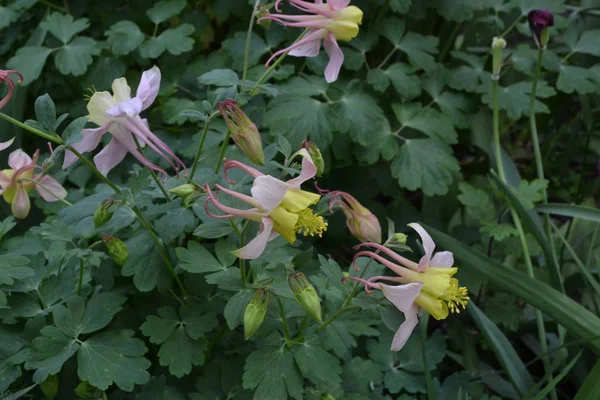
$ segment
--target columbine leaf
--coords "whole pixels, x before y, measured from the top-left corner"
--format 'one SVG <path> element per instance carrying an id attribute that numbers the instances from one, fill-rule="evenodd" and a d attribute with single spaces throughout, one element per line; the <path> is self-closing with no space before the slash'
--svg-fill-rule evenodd
<path id="1" fill-rule="evenodd" d="M 458 199 L 466 208 L 467 214 L 478 221 L 495 221 L 496 213 L 494 205 L 490 196 L 485 190 L 477 188 L 466 182 L 461 182 L 458 186 L 461 193 L 458 197 Z"/>
<path id="2" fill-rule="evenodd" d="M 41 331 L 42 336 L 38 337 L 33 340 L 32 351 L 32 358 L 26 362 L 25 367 L 28 369 L 36 369 L 33 378 L 36 383 L 41 383 L 50 375 L 55 375 L 60 371 L 64 363 L 78 350 L 80 345 L 73 338 L 66 335 L 58 328 L 53 326 L 46 326 Z"/>
<path id="3" fill-rule="evenodd" d="M 131 21 L 119 21 L 110 27 L 110 28 L 105 34 L 108 38 L 108 42 L 114 55 L 126 55 L 138 48 L 138 46 L 144 41 L 144 36 L 137 24 Z"/>
<path id="4" fill-rule="evenodd" d="M 16 255 L 0 255 L 0 285 L 13 285 L 16 279 L 21 280 L 35 275 L 35 271 L 27 266 L 30 262 L 29 258 Z"/>
<path id="5" fill-rule="evenodd" d="M 364 93 L 353 90 L 354 91 L 345 93 L 333 107 L 332 114 L 336 116 L 334 119 L 337 130 L 343 133 L 349 133 L 354 141 L 364 146 L 376 146 L 381 140 L 384 133 L 383 126 L 386 121 L 383 111 L 372 97 Z"/>
<path id="6" fill-rule="evenodd" d="M 165 270 L 164 262 L 158 250 L 148 235 L 144 232 L 126 241 L 126 245 L 129 251 L 129 255 L 121 271 L 124 276 L 134 276 L 133 280 L 137 289 L 143 292 L 147 292 L 152 290 L 158 285 L 163 288 L 166 288 L 171 279 Z"/>
<path id="7" fill-rule="evenodd" d="M 55 57 L 55 67 L 63 74 L 71 74 L 75 76 L 83 75 L 93 60 L 92 56 L 100 54 L 101 49 L 98 46 L 96 41 L 88 37 L 79 37 L 64 46 L 61 50 L 59 50 Z"/>
<path id="8" fill-rule="evenodd" d="M 135 384 L 145 384 L 151 376 L 146 371 L 152 363 L 142 356 L 147 352 L 147 348 L 140 339 L 133 338 L 134 332 L 130 330 L 122 330 L 120 331 L 112 331 L 93 336 L 82 343 L 77 356 L 79 378 L 102 390 L 107 390 L 114 382 L 120 389 L 131 392 Z"/>
<path id="9" fill-rule="evenodd" d="M 428 136 L 435 139 L 439 139 L 444 142 L 450 144 L 454 144 L 458 142 L 457 134 L 454 128 L 452 119 L 445 115 L 430 107 L 424 108 L 419 103 L 395 103 L 391 106 L 397 118 L 403 127 L 409 127 L 424 133 Z"/>
<path id="10" fill-rule="evenodd" d="M 581 68 L 581 67 L 562 64 L 560 67 L 560 71 L 556 85 L 557 89 L 566 93 L 573 93 L 574 91 L 580 94 L 587 94 L 596 92 L 598 89 L 598 84 L 593 80 L 596 79 L 596 74 L 590 69 Z"/>
<path id="11" fill-rule="evenodd" d="M 194 26 L 190 24 L 183 24 L 174 29 L 169 29 L 161 33 L 161 34 L 158 38 L 164 48 L 172 55 L 179 55 L 185 52 L 192 50 L 194 43 L 194 38 L 189 37 L 195 30 Z"/>
<path id="12" fill-rule="evenodd" d="M 513 190 L 515 194 L 520 201 L 527 210 L 533 209 L 535 207 L 535 203 L 539 202 L 543 200 L 544 192 L 548 185 L 548 181 L 544 179 L 535 179 L 530 182 L 523 180 L 519 183 L 518 187 Z"/>
<path id="13" fill-rule="evenodd" d="M 88 28 L 90 24 L 87 18 L 82 18 L 75 21 L 72 15 L 66 15 L 58 12 L 54 12 L 41 22 L 40 27 L 47 30 L 51 33 L 65 45 L 78 33 Z"/>
<path id="14" fill-rule="evenodd" d="M 303 375 L 316 384 L 324 382 L 330 385 L 336 385 L 341 382 L 340 375 L 342 371 L 338 359 L 330 354 L 320 345 L 318 337 L 313 336 L 308 338 L 304 343 L 296 348 L 294 354 L 294 358 Z"/>
<path id="15" fill-rule="evenodd" d="M 394 159 L 391 166 L 392 174 L 398 181 L 401 186 L 411 190 L 422 189 L 426 196 L 441 195 L 446 194 L 449 186 L 453 180 L 453 174 L 458 172 L 460 168 L 457 160 L 452 156 L 450 147 L 444 143 L 437 140 L 429 139 L 410 139 L 405 142 L 399 153 Z"/>
<path id="16" fill-rule="evenodd" d="M 508 116 L 513 120 L 519 119 L 521 117 L 528 114 L 531 98 L 531 82 L 522 81 L 511 85 L 507 87 L 500 87 L 498 95 L 499 107 L 507 112 Z M 556 93 L 554 89 L 548 85 L 545 81 L 539 81 L 536 93 L 536 97 L 541 98 L 547 98 L 552 96 Z M 482 101 L 486 104 L 491 104 L 491 83 L 484 83 L 477 91 L 486 92 L 482 97 Z M 549 113 L 547 106 L 538 100 L 536 100 L 535 107 L 536 113 Z"/>
<path id="17" fill-rule="evenodd" d="M 12 69 L 19 71 L 24 76 L 23 85 L 27 85 L 38 78 L 40 75 L 48 57 L 52 53 L 52 49 L 45 47 L 37 46 L 21 47 L 15 55 L 8 61 L 7 66 Z"/>
<path id="18" fill-rule="evenodd" d="M 598 39 L 600 36 L 600 30 L 596 29 L 597 30 L 588 30 L 583 33 L 580 38 L 575 47 L 572 51 L 575 52 L 589 54 L 596 56 L 600 56 L 600 42 Z"/>
<path id="19" fill-rule="evenodd" d="M 435 68 L 435 60 L 433 55 L 438 53 L 437 47 L 439 40 L 437 37 L 429 36 L 425 36 L 412 32 L 408 32 L 404 38 L 400 42 L 398 46 L 399 49 L 407 54 L 410 62 L 415 68 L 422 69 L 426 71 Z"/>
<path id="20" fill-rule="evenodd" d="M 192 273 L 203 273 L 224 271 L 228 268 L 223 265 L 211 254 L 203 246 L 196 242 L 190 242 L 187 249 L 185 248 L 177 248 L 176 251 L 178 257 L 181 261 L 180 268 Z"/>
<path id="21" fill-rule="evenodd" d="M 247 32 L 237 32 L 234 37 L 224 41 L 222 47 L 233 57 L 233 67 L 237 70 L 242 70 L 243 68 L 244 57 L 238 57 L 239 54 L 245 54 L 246 41 L 247 37 Z M 255 65 L 259 62 L 261 57 L 269 51 L 269 48 L 263 39 L 255 33 L 252 33 L 250 43 L 250 51 L 248 61 L 248 66 L 251 67 Z"/>
<path id="22" fill-rule="evenodd" d="M 293 398 L 299 400 L 303 399 L 303 385 L 302 378 L 294 361 L 293 355 L 285 346 L 277 347 L 268 346 L 260 348 L 249 355 L 244 366 L 243 387 L 247 389 L 256 389 L 254 396 L 254 400 L 284 400 L 288 399 L 288 395 Z"/>
<path id="23" fill-rule="evenodd" d="M 171 17 L 178 14 L 185 8 L 186 4 L 186 0 L 163 0 L 158 2 L 151 8 L 146 11 L 146 13 L 150 20 L 156 24 L 158 24 L 165 21 Z"/>

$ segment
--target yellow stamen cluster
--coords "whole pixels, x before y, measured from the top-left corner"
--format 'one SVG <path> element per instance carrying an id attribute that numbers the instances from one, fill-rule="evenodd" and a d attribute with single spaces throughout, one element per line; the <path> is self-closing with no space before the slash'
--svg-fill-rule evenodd
<path id="1" fill-rule="evenodd" d="M 322 237 L 323 232 L 327 230 L 328 224 L 324 221 L 323 217 L 317 215 L 313 213 L 311 209 L 307 208 L 296 213 L 298 216 L 298 220 L 295 226 L 295 231 L 304 235 L 305 236 L 313 236 L 317 235 L 320 237 Z"/>
<path id="2" fill-rule="evenodd" d="M 470 298 L 468 295 L 468 291 L 466 287 L 458 287 L 458 282 L 456 279 L 452 279 L 450 285 L 440 300 L 444 301 L 447 305 L 449 310 L 453 313 L 460 313 L 460 305 L 464 310 Z"/>

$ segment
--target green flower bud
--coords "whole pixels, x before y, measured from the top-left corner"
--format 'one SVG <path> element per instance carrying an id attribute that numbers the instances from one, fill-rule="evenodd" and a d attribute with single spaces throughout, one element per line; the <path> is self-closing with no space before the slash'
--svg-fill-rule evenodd
<path id="1" fill-rule="evenodd" d="M 503 56 L 502 51 L 506 46 L 506 42 L 503 38 L 495 37 L 494 36 L 492 44 L 493 58 L 493 62 L 492 79 L 498 80 L 500 75 L 501 69 L 503 65 Z"/>
<path id="2" fill-rule="evenodd" d="M 271 20 L 267 18 L 263 18 L 269 16 L 270 14 L 269 8 L 264 6 L 260 6 L 256 16 L 257 18 L 257 24 L 268 30 L 269 29 L 270 29 L 271 24 Z"/>
<path id="3" fill-rule="evenodd" d="M 98 228 L 107 223 L 112 217 L 114 213 L 113 206 L 116 202 L 111 199 L 104 199 L 96 209 L 93 216 L 94 227 Z"/>
<path id="4" fill-rule="evenodd" d="M 322 315 L 320 299 L 315 289 L 308 281 L 304 274 L 300 272 L 288 275 L 288 283 L 294 294 L 296 300 L 307 313 L 314 319 L 320 323 L 322 320 Z"/>
<path id="5" fill-rule="evenodd" d="M 74 391 L 77 396 L 82 399 L 105 399 L 106 397 L 102 391 L 84 381 L 79 384 Z"/>
<path id="6" fill-rule="evenodd" d="M 261 287 L 254 295 L 245 309 L 244 318 L 244 336 L 247 341 L 262 325 L 266 316 L 270 299 L 270 293 L 265 289 Z"/>
<path id="7" fill-rule="evenodd" d="M 313 161 L 317 170 L 316 176 L 320 176 L 323 174 L 325 166 L 323 157 L 321 152 L 317 145 L 313 142 L 309 142 L 305 140 L 301 145 L 307 150 Z"/>
<path id="8" fill-rule="evenodd" d="M 119 266 L 123 266 L 127 259 L 129 254 L 126 246 L 124 242 L 116 236 L 106 234 L 108 235 L 104 235 L 102 239 L 109 252 L 109 254 L 113 259 Z"/>
<path id="9" fill-rule="evenodd" d="M 398 245 L 405 245 L 407 240 L 407 235 L 403 233 L 395 233 L 392 237 L 390 241 L 390 244 Z"/>
<path id="10" fill-rule="evenodd" d="M 171 193 L 173 193 L 179 197 L 184 198 L 193 193 L 196 189 L 194 185 L 190 184 L 184 184 L 173 188 L 168 191 Z"/>
<path id="11" fill-rule="evenodd" d="M 229 130 L 231 137 L 240 150 L 247 156 L 249 160 L 255 164 L 260 165 L 264 165 L 264 155 L 261 137 L 256 126 L 238 106 L 236 100 L 229 99 L 217 103 L 217 108 L 221 114 Z"/>
<path id="12" fill-rule="evenodd" d="M 59 379 L 57 375 L 49 375 L 45 381 L 39 386 L 42 392 L 48 400 L 53 400 L 57 395 L 59 388 Z"/>

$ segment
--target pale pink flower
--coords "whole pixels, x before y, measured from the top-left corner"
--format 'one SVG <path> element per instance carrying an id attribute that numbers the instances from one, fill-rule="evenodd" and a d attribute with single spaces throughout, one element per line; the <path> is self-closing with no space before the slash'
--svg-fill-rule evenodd
<path id="1" fill-rule="evenodd" d="M 112 85 L 113 95 L 106 91 L 94 93 L 88 103 L 89 120 L 100 127 L 82 130 L 83 138 L 80 142 L 74 144 L 73 148 L 82 153 L 94 150 L 99 144 L 104 134 L 108 131 L 113 137 L 107 146 L 94 157 L 95 165 L 104 176 L 125 158 L 126 154 L 130 153 L 143 165 L 166 176 L 166 172 L 152 163 L 138 150 L 134 137 L 138 140 L 141 147 L 148 146 L 166 160 L 177 172 L 180 168 L 185 169 L 185 165 L 164 142 L 151 132 L 146 121 L 141 118 L 139 114 L 153 103 L 159 91 L 161 76 L 160 69 L 156 66 L 143 73 L 135 97 L 131 98 L 131 90 L 125 78 L 119 78 L 114 80 Z M 67 150 L 62 168 L 67 168 L 78 159 L 73 153 Z"/>
<path id="2" fill-rule="evenodd" d="M 275 52 L 266 63 L 267 67 L 275 57 L 287 52 L 292 56 L 301 57 L 316 57 L 319 53 L 322 41 L 326 52 L 329 57 L 329 62 L 325 70 L 325 77 L 328 83 L 336 81 L 344 59 L 344 55 L 338 44 L 337 40 L 348 41 L 357 36 L 359 31 L 359 26 L 362 22 L 363 13 L 357 6 L 349 6 L 350 0 L 328 0 L 324 4 L 322 0 L 317 0 L 313 3 L 302 0 L 288 0 L 291 5 L 302 11 L 309 13 L 309 15 L 296 15 L 272 14 L 262 17 L 257 21 L 271 20 L 286 26 L 308 28 L 307 34 L 301 39 L 287 48 Z M 277 0 L 275 6 L 278 12 L 281 0 Z"/>
<path id="3" fill-rule="evenodd" d="M 7 169 L 0 172 L 0 192 L 7 203 L 11 204 L 11 210 L 14 216 L 21 219 L 27 217 L 30 210 L 30 204 L 29 193 L 34 187 L 43 199 L 48 202 L 55 202 L 65 198 L 67 193 L 63 186 L 50 176 L 42 173 L 34 174 L 36 168 L 41 169 L 37 164 L 39 156 L 39 150 L 35 152 L 33 159 L 20 149 L 12 152 L 9 156 L 8 163 L 11 169 Z M 14 140 L 14 138 L 6 142 L 0 143 L 0 151 L 5 149 L 11 145 Z"/>
<path id="4" fill-rule="evenodd" d="M 393 262 L 371 251 L 359 251 L 354 258 L 354 264 L 356 269 L 356 260 L 360 257 L 371 257 L 394 272 L 397 276 L 375 276 L 367 280 L 355 277 L 345 278 L 363 283 L 367 292 L 371 289 L 381 290 L 386 298 L 400 311 L 404 314 L 405 320 L 398 329 L 392 341 L 391 350 L 396 351 L 401 349 L 406 343 L 412 332 L 418 323 L 418 318 L 423 309 L 428 311 L 433 317 L 439 320 L 446 318 L 450 312 L 456 313 L 460 312 L 459 306 L 465 308 L 469 299 L 466 287 L 458 287 L 458 280 L 452 276 L 457 272 L 457 268 L 452 268 L 454 260 L 451 252 L 440 252 L 431 257 L 436 246 L 429 234 L 418 223 L 409 224 L 421 237 L 425 254 L 418 264 L 403 257 L 386 247 L 376 243 L 365 243 L 355 246 L 355 250 L 361 247 L 372 247 L 390 258 Z M 389 285 L 378 282 L 383 281 L 398 283 L 400 285 Z"/>
<path id="5" fill-rule="evenodd" d="M 205 204 L 205 210 L 209 216 L 220 219 L 239 217 L 255 221 L 261 224 L 259 234 L 244 247 L 233 252 L 238 257 L 244 259 L 256 259 L 262 254 L 268 242 L 280 235 L 291 243 L 295 243 L 297 231 L 310 236 L 321 235 L 328 228 L 322 217 L 315 215 L 309 207 L 317 203 L 322 196 L 300 189 L 301 184 L 315 176 L 316 168 L 307 150 L 302 148 L 296 154 L 303 157 L 301 173 L 296 177 L 285 182 L 257 170 L 237 161 L 225 161 L 224 170 L 227 180 L 232 183 L 227 176 L 227 170 L 234 168 L 240 168 L 255 178 L 251 190 L 251 196 L 236 192 L 217 184 L 213 193 L 207 184 L 206 189 L 208 194 Z M 219 191 L 251 205 L 251 209 L 238 209 L 227 206 L 220 202 L 218 196 Z M 210 202 L 226 215 L 216 215 L 210 212 L 208 208 Z"/>

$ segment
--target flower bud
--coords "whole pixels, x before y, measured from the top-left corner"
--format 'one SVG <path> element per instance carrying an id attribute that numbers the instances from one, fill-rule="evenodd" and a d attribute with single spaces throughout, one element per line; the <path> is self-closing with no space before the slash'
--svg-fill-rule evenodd
<path id="1" fill-rule="evenodd" d="M 369 210 L 361 205 L 355 198 L 348 194 L 344 198 L 348 204 L 341 207 L 346 217 L 346 224 L 353 236 L 361 242 L 370 242 L 381 243 L 382 239 L 381 226 L 377 217 Z"/>
<path id="2" fill-rule="evenodd" d="M 93 216 L 93 220 L 95 228 L 98 228 L 107 223 L 112 217 L 114 213 L 112 206 L 117 202 L 111 199 L 104 199 L 96 209 Z"/>
<path id="3" fill-rule="evenodd" d="M 109 252 L 109 254 L 113 259 L 119 266 L 123 266 L 127 259 L 129 254 L 126 246 L 124 242 L 116 236 L 107 234 L 108 235 L 104 235 L 102 239 Z"/>
<path id="4" fill-rule="evenodd" d="M 184 184 L 173 188 L 168 191 L 171 193 L 173 193 L 179 197 L 184 198 L 191 194 L 195 191 L 195 186 L 191 184 Z"/>
<path id="5" fill-rule="evenodd" d="M 260 6 L 258 11 L 256 15 L 257 20 L 257 24 L 261 26 L 265 29 L 270 29 L 271 23 L 271 19 L 264 17 L 268 17 L 271 15 L 268 7 L 262 6 Z"/>
<path id="6" fill-rule="evenodd" d="M 320 299 L 315 289 L 308 281 L 304 274 L 300 272 L 288 275 L 288 283 L 294 294 L 297 301 L 306 312 L 314 319 L 320 323 L 322 320 L 322 315 Z"/>
<path id="7" fill-rule="evenodd" d="M 260 165 L 264 165 L 264 156 L 260 134 L 256 126 L 238 106 L 236 100 L 229 99 L 217 103 L 217 108 L 221 114 L 228 128 L 232 138 L 240 150 L 247 156 L 249 160 L 255 164 Z"/>
<path id="8" fill-rule="evenodd" d="M 244 336 L 247 341 L 262 325 L 266 316 L 270 299 L 270 293 L 265 289 L 261 287 L 254 295 L 247 306 L 244 313 Z"/>
<path id="9" fill-rule="evenodd" d="M 402 233 L 395 233 L 392 237 L 390 241 L 390 244 L 399 245 L 405 245 L 408 237 L 406 234 Z"/>
<path id="10" fill-rule="evenodd" d="M 503 65 L 503 58 L 502 49 L 506 48 L 506 43 L 505 39 L 497 37 L 493 38 L 492 46 L 493 56 L 492 79 L 497 80 L 499 79 L 501 69 Z"/>
<path id="11" fill-rule="evenodd" d="M 95 399 L 102 398 L 103 392 L 85 381 L 79 384 L 74 391 L 77 396 L 82 399 Z"/>
<path id="12" fill-rule="evenodd" d="M 53 400 L 57 395 L 59 388 L 59 379 L 57 375 L 49 375 L 45 381 L 40 385 L 40 388 L 45 397 L 49 400 Z"/>
<path id="13" fill-rule="evenodd" d="M 313 161 L 317 170 L 316 175 L 320 176 L 323 174 L 325 166 L 323 157 L 317 145 L 313 142 L 309 142 L 305 140 L 301 145 L 307 150 Z"/>
<path id="14" fill-rule="evenodd" d="M 549 38 L 549 27 L 554 26 L 554 19 L 553 15 L 550 11 L 538 9 L 539 10 L 533 10 L 528 14 L 528 18 L 529 26 L 534 38 L 534 40 L 539 50 L 540 49 L 546 49 Z"/>

